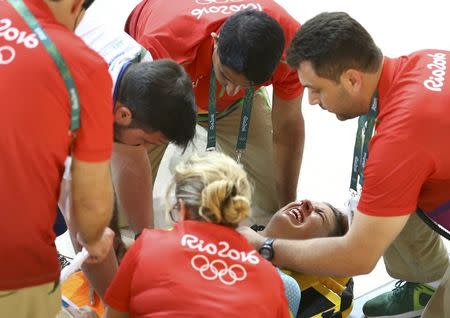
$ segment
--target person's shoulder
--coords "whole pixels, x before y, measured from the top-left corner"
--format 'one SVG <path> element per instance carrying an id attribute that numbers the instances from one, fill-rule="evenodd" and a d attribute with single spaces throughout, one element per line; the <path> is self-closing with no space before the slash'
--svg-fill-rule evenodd
<path id="1" fill-rule="evenodd" d="M 422 50 L 396 58 L 385 58 L 382 76 L 379 87 L 380 93 L 380 103 L 387 108 L 394 107 L 388 111 L 394 111 L 401 112 L 413 118 L 424 116 L 423 112 L 428 109 L 430 104 L 435 103 L 448 98 L 449 94 L 445 94 L 442 89 L 445 70 L 445 65 L 449 56 L 449 52 L 438 50 Z"/>
<path id="2" fill-rule="evenodd" d="M 293 17 L 291 15 L 285 8 L 276 2 L 272 0 L 265 0 L 263 4 L 263 8 L 265 12 L 271 16 L 280 23 L 280 24 L 285 31 L 293 29 L 293 30 L 297 31 L 301 24 Z"/>
<path id="3" fill-rule="evenodd" d="M 395 58 L 385 58 L 385 64 L 394 69 L 394 79 L 396 83 L 412 85 L 418 84 L 429 91 L 440 91 L 442 75 L 444 75 L 450 54 L 449 51 L 434 49 L 425 49 Z"/>
<path id="4" fill-rule="evenodd" d="M 166 236 L 171 233 L 177 235 L 175 234 L 179 232 L 178 231 L 176 227 L 175 228 L 165 229 L 144 229 L 139 237 L 139 239 L 143 238 L 143 241 L 149 240 L 153 240 L 161 238 Z"/>
<path id="5" fill-rule="evenodd" d="M 72 73 L 75 78 L 77 75 L 83 75 L 83 77 L 89 77 L 92 73 L 103 72 L 107 75 L 107 65 L 103 58 L 97 53 L 86 45 L 86 43 L 78 36 L 74 33 L 60 26 L 60 27 L 51 28 L 48 33 L 53 42 L 54 42 Z"/>

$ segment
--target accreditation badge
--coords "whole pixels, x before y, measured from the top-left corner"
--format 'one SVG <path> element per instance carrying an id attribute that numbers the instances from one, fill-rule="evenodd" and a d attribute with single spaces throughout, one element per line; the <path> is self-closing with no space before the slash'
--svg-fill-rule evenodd
<path id="1" fill-rule="evenodd" d="M 353 220 L 354 215 L 356 212 L 359 201 L 361 195 L 361 191 L 356 191 L 350 188 L 349 193 L 349 197 L 346 203 L 346 205 L 348 216 L 348 226 L 350 227 Z"/>

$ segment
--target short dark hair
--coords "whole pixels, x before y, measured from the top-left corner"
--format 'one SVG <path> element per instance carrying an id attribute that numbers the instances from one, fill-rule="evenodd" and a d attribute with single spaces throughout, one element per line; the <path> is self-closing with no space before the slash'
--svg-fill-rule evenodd
<path id="1" fill-rule="evenodd" d="M 245 10 L 235 14 L 226 20 L 221 29 L 218 41 L 218 52 L 221 63 L 238 73 L 243 75 L 250 81 L 255 84 L 262 84 L 270 78 L 276 67 L 283 53 L 285 44 L 285 39 L 283 30 L 277 21 L 264 12 L 253 10 Z"/>
<path id="2" fill-rule="evenodd" d="M 157 61 L 148 62 L 134 63 L 128 67 L 121 81 L 118 97 L 118 101 L 131 110 L 133 116 L 132 127 L 137 127 L 145 130 L 156 131 L 160 131 L 164 136 L 177 145 L 185 148 L 193 138 L 195 133 L 196 117 L 196 106 L 191 79 L 182 66 L 171 60 L 167 59 L 155 60 Z"/>
<path id="3" fill-rule="evenodd" d="M 95 0 L 85 0 L 82 6 L 84 6 L 82 7 L 86 10 L 92 5 Z"/>
<path id="4" fill-rule="evenodd" d="M 328 202 L 324 202 L 332 211 L 335 217 L 335 225 L 333 229 L 328 235 L 328 237 L 334 237 L 341 236 L 345 235 L 348 230 L 348 218 L 347 218 L 345 213 L 341 211 L 329 203 Z"/>
<path id="5" fill-rule="evenodd" d="M 309 61 L 312 65 L 317 75 L 338 82 L 341 75 L 344 71 L 351 68 L 370 73 L 376 72 L 382 61 L 383 56 L 380 49 L 377 47 L 369 33 L 365 30 L 363 26 L 344 12 L 324 12 L 305 22 L 295 35 L 289 47 L 287 55 L 287 61 L 290 66 L 297 69 L 302 62 Z"/>

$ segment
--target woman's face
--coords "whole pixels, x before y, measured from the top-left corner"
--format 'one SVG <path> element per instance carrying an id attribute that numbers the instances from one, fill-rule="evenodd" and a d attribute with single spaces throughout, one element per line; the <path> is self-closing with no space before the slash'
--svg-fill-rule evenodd
<path id="1" fill-rule="evenodd" d="M 307 239 L 321 237 L 327 237 L 335 228 L 337 224 L 335 215 L 329 206 L 321 202 L 312 202 L 308 200 L 303 200 L 290 203 L 282 208 L 271 218 L 264 231 L 263 235 L 268 237 L 290 239 Z"/>

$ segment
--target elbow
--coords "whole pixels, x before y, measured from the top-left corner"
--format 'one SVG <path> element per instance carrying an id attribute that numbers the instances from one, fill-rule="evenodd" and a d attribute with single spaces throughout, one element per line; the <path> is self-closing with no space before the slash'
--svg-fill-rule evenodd
<path id="1" fill-rule="evenodd" d="M 358 255 L 358 260 L 353 259 L 351 260 L 352 268 L 350 271 L 352 276 L 360 275 L 364 275 L 368 274 L 373 271 L 377 263 L 379 258 L 374 257 L 370 256 L 360 257 Z"/>
<path id="2" fill-rule="evenodd" d="M 376 263 L 372 263 L 366 262 L 364 264 L 360 265 L 360 267 L 358 269 L 358 273 L 354 274 L 357 275 L 365 275 L 370 273 L 371 272 L 372 272 L 376 265 Z"/>

